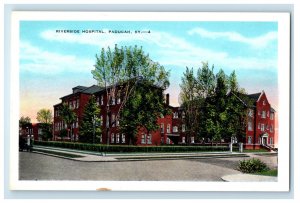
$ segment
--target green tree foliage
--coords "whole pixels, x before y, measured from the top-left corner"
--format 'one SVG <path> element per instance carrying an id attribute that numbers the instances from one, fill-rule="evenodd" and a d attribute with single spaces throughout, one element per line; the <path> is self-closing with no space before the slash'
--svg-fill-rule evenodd
<path id="1" fill-rule="evenodd" d="M 22 116 L 19 120 L 19 125 L 20 127 L 26 124 L 30 124 L 31 123 L 31 119 L 27 116 L 27 117 Z"/>
<path id="2" fill-rule="evenodd" d="M 142 82 L 165 90 L 169 85 L 169 72 L 164 69 L 160 64 L 151 60 L 148 54 L 145 54 L 142 47 L 122 47 L 120 48 L 116 45 L 112 51 L 109 46 L 107 50 L 102 48 L 100 55 L 96 55 L 96 61 L 95 68 L 92 72 L 93 76 L 97 81 L 99 86 L 106 88 L 106 95 L 109 101 L 117 97 L 120 92 L 121 92 L 122 101 L 120 105 L 119 111 L 115 118 L 119 119 L 122 108 L 130 108 L 133 118 L 139 119 L 134 113 L 134 107 L 139 106 L 130 104 L 126 107 L 124 106 L 133 95 L 139 96 L 135 93 L 137 85 Z M 133 129 L 127 132 L 134 133 L 133 126 L 137 125 L 136 120 L 129 120 L 125 122 L 124 117 L 121 123 L 121 128 L 125 129 L 125 124 L 127 129 Z M 107 143 L 109 143 L 109 135 L 111 126 L 111 122 L 107 127 L 106 131 Z M 110 105 L 106 105 L 106 111 L 110 113 Z M 137 101 L 132 101 L 129 103 L 135 103 L 140 101 L 136 98 Z"/>
<path id="3" fill-rule="evenodd" d="M 37 116 L 36 118 L 39 123 L 40 121 L 40 125 L 39 127 L 41 128 L 42 132 L 41 136 L 43 140 L 47 140 L 52 138 L 52 120 L 53 122 L 52 111 L 49 109 L 41 109 L 37 112 Z"/>
<path id="4" fill-rule="evenodd" d="M 161 116 L 161 115 L 165 115 L 170 113 L 165 107 L 163 93 L 162 89 L 155 87 L 148 83 L 144 81 L 139 84 L 132 95 L 128 100 L 124 108 L 121 112 L 120 121 L 120 128 L 122 133 L 126 133 L 130 139 L 130 144 L 135 144 L 137 134 L 138 130 L 142 129 L 146 130 L 147 134 L 158 129 L 159 127 L 157 123 L 157 118 Z"/>
<path id="5" fill-rule="evenodd" d="M 80 142 L 89 143 L 99 143 L 100 141 L 99 139 L 101 135 L 101 130 L 100 121 L 101 121 L 99 117 L 100 113 L 100 109 L 97 104 L 94 96 L 91 96 L 88 102 L 85 107 L 82 119 L 79 130 L 79 140 Z"/>
<path id="6" fill-rule="evenodd" d="M 181 90 L 180 99 L 183 107 L 185 111 L 185 116 L 184 120 L 186 127 L 187 143 L 191 142 L 190 141 L 190 136 L 196 136 L 197 132 L 199 131 L 198 126 L 199 120 L 200 122 L 199 111 L 199 107 L 201 104 L 201 98 L 199 92 L 199 88 L 197 88 L 201 85 L 198 85 L 195 76 L 194 78 L 194 73 L 193 68 L 189 69 L 187 66 L 185 74 L 183 72 L 182 83 L 180 84 Z"/>
<path id="7" fill-rule="evenodd" d="M 37 121 L 41 123 L 45 123 L 49 124 L 52 123 L 53 118 L 52 115 L 52 111 L 49 109 L 40 109 L 37 113 L 37 118 L 36 116 Z"/>
<path id="8" fill-rule="evenodd" d="M 185 124 L 189 128 L 186 132 L 187 136 L 198 136 L 199 139 L 205 138 L 205 140 L 220 142 L 222 139 L 230 141 L 231 137 L 236 137 L 241 141 L 245 137 L 246 115 L 246 108 L 249 106 L 246 97 L 241 97 L 244 95 L 245 91 L 239 88 L 235 71 L 232 72 L 229 77 L 228 77 L 221 68 L 217 74 L 214 73 L 214 65 L 210 69 L 207 63 L 202 63 L 202 67 L 198 69 L 196 77 L 194 76 L 193 69 L 187 68 L 182 78 L 181 89 L 181 94 L 182 106 L 186 114 Z"/>
<path id="9" fill-rule="evenodd" d="M 40 123 L 40 126 L 39 126 L 42 130 L 42 135 L 41 133 L 42 140 L 48 140 L 52 138 L 52 123 Z"/>
<path id="10" fill-rule="evenodd" d="M 68 104 L 67 103 L 63 103 L 60 107 L 60 116 L 63 121 L 67 124 L 67 129 L 68 133 L 67 134 L 69 138 L 70 136 L 71 131 L 70 133 L 71 129 L 72 131 L 71 127 L 72 123 L 76 120 L 76 114 L 72 111 L 74 110 L 70 109 Z"/>
<path id="11" fill-rule="evenodd" d="M 62 141 L 64 140 L 64 138 L 68 136 L 68 133 L 67 129 L 61 129 L 59 135 L 60 136 Z"/>

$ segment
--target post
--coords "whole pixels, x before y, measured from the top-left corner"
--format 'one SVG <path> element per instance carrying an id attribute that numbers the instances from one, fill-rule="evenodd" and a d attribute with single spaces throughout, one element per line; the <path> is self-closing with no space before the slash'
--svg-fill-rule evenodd
<path id="1" fill-rule="evenodd" d="M 234 152 L 233 151 L 233 143 L 231 142 L 229 143 L 230 153 Z"/>
<path id="2" fill-rule="evenodd" d="M 241 143 L 243 142 L 239 143 L 239 152 L 242 153 L 243 151 L 243 143 Z"/>
<path id="3" fill-rule="evenodd" d="M 93 144 L 95 144 L 95 116 L 94 114 L 93 121 Z"/>

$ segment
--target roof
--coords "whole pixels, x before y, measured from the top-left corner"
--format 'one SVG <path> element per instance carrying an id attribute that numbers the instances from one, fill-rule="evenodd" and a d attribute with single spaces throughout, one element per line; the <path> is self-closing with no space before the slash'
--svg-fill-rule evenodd
<path id="1" fill-rule="evenodd" d="M 249 106 L 246 104 L 249 104 L 249 101 L 252 105 L 252 107 L 255 107 L 256 106 L 256 102 L 259 98 L 261 94 L 261 93 L 248 94 L 238 93 L 234 95 L 236 95 L 244 104 L 244 105 Z"/>
<path id="2" fill-rule="evenodd" d="M 276 112 L 275 109 L 271 107 L 270 110 L 272 112 Z"/>
<path id="3" fill-rule="evenodd" d="M 101 91 L 104 89 L 102 88 L 101 87 L 96 85 L 93 85 L 89 87 L 81 86 L 77 86 L 73 88 L 72 87 L 73 93 L 66 95 L 60 98 L 61 99 L 65 98 L 78 93 L 91 94 L 93 94 L 99 91 Z"/>
<path id="4" fill-rule="evenodd" d="M 247 97 L 256 101 L 258 100 L 261 94 L 261 91 L 260 93 L 248 94 Z"/>
<path id="5" fill-rule="evenodd" d="M 82 93 L 90 94 L 94 94 L 95 93 L 103 90 L 105 88 L 101 88 L 101 87 L 96 85 L 92 85 L 92 86 L 87 88 L 82 91 Z"/>

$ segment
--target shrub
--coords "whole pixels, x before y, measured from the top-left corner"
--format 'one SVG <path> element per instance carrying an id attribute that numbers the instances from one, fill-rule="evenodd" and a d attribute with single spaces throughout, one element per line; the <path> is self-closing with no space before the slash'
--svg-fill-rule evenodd
<path id="1" fill-rule="evenodd" d="M 265 163 L 258 159 L 252 158 L 254 159 L 240 161 L 238 166 L 238 170 L 239 170 L 244 173 L 255 173 L 269 170 L 269 169 Z"/>
<path id="2" fill-rule="evenodd" d="M 124 153 L 131 152 L 199 152 L 220 151 L 227 151 L 229 150 L 228 146 L 178 146 L 174 145 L 168 146 L 165 145 L 161 146 L 143 146 L 121 145 L 109 145 L 97 144 L 79 143 L 65 142 L 53 141 L 49 142 L 43 141 L 37 141 L 36 140 L 35 145 L 39 145 L 55 147 L 60 147 L 73 149 L 84 150 L 92 151 L 105 152 L 126 152 Z"/>

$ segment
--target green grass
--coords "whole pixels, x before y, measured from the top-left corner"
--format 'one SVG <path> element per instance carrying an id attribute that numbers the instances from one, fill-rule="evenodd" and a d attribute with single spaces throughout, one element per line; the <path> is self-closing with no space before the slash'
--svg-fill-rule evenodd
<path id="1" fill-rule="evenodd" d="M 276 169 L 271 169 L 273 170 L 269 170 L 255 173 L 257 175 L 271 176 L 275 176 L 275 178 L 278 174 L 278 170 Z"/>
<path id="2" fill-rule="evenodd" d="M 84 157 L 84 156 L 72 154 L 61 152 L 47 150 L 35 149 L 32 151 L 42 152 L 48 154 L 60 156 L 70 158 L 80 158 Z"/>

